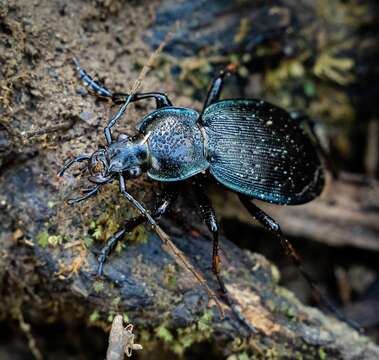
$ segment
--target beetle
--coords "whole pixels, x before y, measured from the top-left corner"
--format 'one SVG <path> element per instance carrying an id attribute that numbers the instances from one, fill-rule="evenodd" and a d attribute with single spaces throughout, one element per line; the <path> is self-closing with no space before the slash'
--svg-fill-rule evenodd
<path id="1" fill-rule="evenodd" d="M 76 162 L 88 161 L 88 180 L 95 184 L 83 196 L 69 201 L 72 204 L 85 200 L 96 194 L 101 186 L 118 179 L 121 194 L 140 212 L 140 216 L 130 219 L 123 228 L 110 238 L 99 254 L 98 275 L 102 275 L 104 263 L 112 250 L 125 233 L 147 220 L 153 227 L 170 206 L 177 195 L 175 191 L 167 191 L 151 213 L 126 190 L 126 180 L 136 178 L 145 173 L 153 180 L 163 183 L 175 183 L 197 178 L 204 172 L 210 174 L 219 184 L 236 193 L 248 212 L 265 228 L 275 234 L 295 263 L 300 267 L 300 260 L 291 244 L 283 234 L 278 223 L 254 203 L 255 199 L 279 205 L 297 205 L 309 202 L 320 194 L 324 186 L 324 172 L 322 162 L 316 149 L 317 138 L 313 138 L 302 128 L 301 123 L 305 118 L 296 116 L 275 105 L 263 100 L 249 99 L 235 99 L 219 100 L 225 78 L 233 69 L 228 68 L 220 73 L 212 82 L 201 112 L 188 108 L 174 106 L 164 93 L 154 92 L 129 94 L 125 93 L 115 93 L 91 78 L 75 58 L 75 66 L 81 80 L 97 96 L 108 99 L 121 106 L 104 129 L 107 145 L 90 155 L 80 155 L 68 161 L 59 172 L 60 176 Z M 200 210 L 199 214 L 213 236 L 212 269 L 218 280 L 221 288 L 225 290 L 220 276 L 221 264 L 219 253 L 219 228 L 214 210 L 204 189 L 203 181 L 193 182 Z M 113 139 L 111 129 L 124 114 L 130 103 L 145 99 L 155 99 L 156 110 L 144 116 L 137 126 L 137 132 L 135 136 L 120 135 L 117 141 Z"/>

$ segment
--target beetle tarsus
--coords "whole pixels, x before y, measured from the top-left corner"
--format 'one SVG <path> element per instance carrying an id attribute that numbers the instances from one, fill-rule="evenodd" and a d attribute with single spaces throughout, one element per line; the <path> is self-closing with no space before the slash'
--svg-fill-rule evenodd
<path id="1" fill-rule="evenodd" d="M 76 198 L 70 199 L 67 201 L 69 205 L 73 205 L 88 199 L 89 198 L 95 195 L 98 191 L 100 187 L 100 185 L 97 185 L 91 189 L 87 189 L 86 193 L 84 196 Z"/>

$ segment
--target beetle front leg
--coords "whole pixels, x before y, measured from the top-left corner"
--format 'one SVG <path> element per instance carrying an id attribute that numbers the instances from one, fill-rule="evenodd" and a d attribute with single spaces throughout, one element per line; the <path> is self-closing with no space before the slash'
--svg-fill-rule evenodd
<path id="1" fill-rule="evenodd" d="M 81 68 L 78 60 L 74 57 L 73 61 L 80 80 L 85 84 L 94 95 L 101 98 L 110 99 L 116 104 L 120 104 L 125 102 L 130 94 L 124 93 L 116 93 L 109 89 L 104 86 L 97 81 L 92 78 L 85 70 Z M 133 101 L 138 101 L 142 99 L 149 98 L 155 98 L 157 108 L 173 105 L 165 94 L 156 92 L 150 92 L 146 93 L 135 94 L 133 97 Z"/>
<path id="2" fill-rule="evenodd" d="M 97 81 L 92 78 L 85 70 L 81 68 L 78 59 L 74 58 L 73 61 L 75 66 L 75 70 L 77 71 L 79 78 L 89 89 L 93 94 L 101 98 L 108 98 L 113 100 L 114 99 L 114 95 L 112 91 L 102 85 Z M 117 97 L 121 96 L 117 93 Z M 128 94 L 124 94 L 122 95 L 126 95 Z"/>
<path id="3" fill-rule="evenodd" d="M 115 248 L 120 240 L 121 240 L 125 233 L 130 232 L 135 228 L 140 225 L 146 222 L 146 217 L 142 215 L 140 216 L 129 219 L 121 230 L 116 233 L 109 239 L 101 250 L 98 257 L 98 262 L 99 262 L 97 274 L 98 276 L 102 276 L 103 272 L 103 268 L 106 261 L 108 257 Z M 164 215 L 169 208 L 173 201 L 177 195 L 177 193 L 173 191 L 166 191 L 155 209 L 153 214 L 153 218 L 157 221 Z"/>
<path id="4" fill-rule="evenodd" d="M 104 133 L 109 146 L 112 142 L 111 129 L 121 117 L 125 112 L 127 108 L 130 103 L 150 98 L 155 98 L 156 102 L 157 109 L 173 105 L 172 104 L 165 94 L 157 93 L 136 93 L 138 94 L 129 95 L 114 117 L 109 121 L 108 125 L 104 129 Z"/>
<path id="5" fill-rule="evenodd" d="M 131 95 L 129 95 L 124 103 L 118 111 L 114 117 L 112 117 L 108 124 L 104 129 L 104 134 L 108 145 L 112 144 L 112 140 L 111 129 L 116 123 L 121 116 L 123 115 L 126 110 L 127 107 L 132 100 L 133 96 Z"/>

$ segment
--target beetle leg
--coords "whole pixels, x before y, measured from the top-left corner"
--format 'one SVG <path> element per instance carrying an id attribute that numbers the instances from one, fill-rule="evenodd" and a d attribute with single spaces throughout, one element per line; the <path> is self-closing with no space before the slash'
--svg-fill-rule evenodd
<path id="1" fill-rule="evenodd" d="M 115 93 L 110 90 L 102 85 L 97 81 L 92 78 L 85 70 L 80 67 L 79 62 L 75 57 L 73 61 L 80 80 L 86 85 L 93 94 L 101 98 L 105 98 L 110 99 L 116 104 L 125 103 L 129 95 L 126 93 Z M 165 94 L 161 93 L 153 92 L 147 93 L 139 93 L 134 95 L 131 101 L 133 102 L 148 98 L 155 98 L 156 102 L 157 109 L 163 107 L 168 106 L 172 106 L 171 102 Z"/>
<path id="2" fill-rule="evenodd" d="M 113 99 L 113 95 L 112 91 L 103 86 L 98 82 L 93 79 L 90 75 L 88 75 L 86 71 L 80 67 L 80 65 L 78 59 L 74 58 L 73 61 L 80 80 L 87 86 L 92 93 L 99 97 L 104 98 L 109 98 Z"/>
<path id="3" fill-rule="evenodd" d="M 83 201 L 95 195 L 98 191 L 100 187 L 100 185 L 97 185 L 90 189 L 86 189 L 85 192 L 86 193 L 84 196 L 68 200 L 68 204 L 72 205 Z"/>
<path id="4" fill-rule="evenodd" d="M 268 230 L 275 234 L 280 240 L 282 245 L 286 252 L 291 258 L 295 264 L 297 266 L 301 265 L 302 261 L 294 249 L 292 245 L 284 236 L 281 230 L 279 225 L 276 221 L 250 201 L 250 200 L 247 196 L 239 195 L 239 197 L 242 203 L 252 216 L 264 227 Z"/>
<path id="5" fill-rule="evenodd" d="M 97 273 L 98 276 L 102 276 L 103 272 L 103 268 L 107 258 L 110 254 L 115 248 L 117 244 L 121 239 L 126 232 L 130 232 L 136 227 L 146 222 L 146 217 L 142 215 L 141 216 L 135 217 L 128 220 L 124 226 L 123 229 L 114 234 L 110 239 L 108 239 L 105 245 L 101 250 L 98 257 L 98 261 L 99 263 Z M 157 222 L 161 217 L 166 212 L 176 196 L 176 192 L 166 192 L 163 197 L 159 202 L 153 214 L 153 217 Z"/>
<path id="6" fill-rule="evenodd" d="M 172 106 L 172 103 L 168 98 L 166 94 L 157 92 L 149 92 L 145 93 L 135 93 L 132 98 L 130 102 L 136 102 L 141 100 L 154 98 L 156 102 L 156 109 L 158 109 L 169 106 Z M 115 104 L 119 104 L 124 103 L 129 95 L 125 93 L 114 93 L 112 99 L 112 100 Z"/>
<path id="7" fill-rule="evenodd" d="M 216 215 L 209 198 L 205 193 L 203 189 L 201 184 L 196 184 L 195 187 L 196 195 L 200 210 L 199 214 L 201 218 L 206 225 L 213 236 L 212 264 L 212 270 L 216 277 L 219 284 L 220 289 L 223 294 L 227 293 L 225 286 L 220 274 L 221 270 L 221 259 L 219 255 L 219 230 Z"/>
<path id="8" fill-rule="evenodd" d="M 206 100 L 204 104 L 203 110 L 202 113 L 203 113 L 205 109 L 213 103 L 219 100 L 220 96 L 223 86 L 225 76 L 229 73 L 226 71 L 222 70 L 217 77 L 213 80 L 208 92 Z"/>
<path id="9" fill-rule="evenodd" d="M 111 128 L 115 125 L 119 118 L 123 115 L 126 110 L 127 107 L 132 100 L 133 96 L 131 95 L 129 95 L 122 106 L 120 108 L 116 114 L 116 115 L 112 117 L 108 124 L 104 129 L 104 135 L 109 146 L 112 142 Z"/>
<path id="10" fill-rule="evenodd" d="M 311 118 L 308 115 L 297 112 L 290 112 L 289 114 L 292 120 L 299 124 L 306 123 L 313 138 L 318 152 L 324 160 L 327 168 L 331 173 L 334 179 L 338 179 L 338 170 L 335 165 L 331 158 L 330 154 L 325 150 L 321 143 L 320 138 L 317 134 L 315 130 L 316 122 Z"/>
<path id="11" fill-rule="evenodd" d="M 157 109 L 168 106 L 172 105 L 170 101 L 165 94 L 157 93 L 139 93 L 132 95 L 128 95 L 125 101 L 116 114 L 109 122 L 108 125 L 104 128 L 104 132 L 108 145 L 112 143 L 111 129 L 121 117 L 125 113 L 126 109 L 130 103 L 142 100 L 142 99 L 155 98 L 156 102 Z"/>
<path id="12" fill-rule="evenodd" d="M 148 92 L 146 93 L 137 93 L 133 95 L 133 102 L 135 101 L 139 101 L 145 99 L 154 98 L 156 102 L 156 107 L 157 109 L 165 107 L 172 106 L 172 103 L 168 98 L 166 94 L 157 92 Z"/>
<path id="13" fill-rule="evenodd" d="M 329 300 L 320 290 L 316 284 L 316 281 L 307 273 L 302 264 L 302 261 L 292 245 L 289 241 L 283 234 L 278 223 L 261 209 L 251 202 L 249 197 L 242 195 L 238 195 L 242 203 L 252 216 L 262 225 L 268 230 L 275 234 L 279 239 L 286 252 L 291 258 L 293 262 L 314 293 L 323 302 L 325 306 L 341 320 L 345 322 L 357 330 L 361 330 L 358 324 L 353 321 L 346 318 Z"/>

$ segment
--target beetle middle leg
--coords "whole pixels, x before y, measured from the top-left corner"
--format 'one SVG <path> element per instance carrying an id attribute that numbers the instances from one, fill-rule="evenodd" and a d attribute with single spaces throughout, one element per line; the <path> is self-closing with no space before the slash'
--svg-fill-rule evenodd
<path id="1" fill-rule="evenodd" d="M 196 183 L 195 186 L 195 191 L 200 210 L 199 214 L 201 218 L 204 222 L 212 234 L 213 238 L 212 263 L 212 270 L 216 277 L 219 284 L 220 289 L 223 294 L 227 293 L 225 286 L 220 274 L 221 270 L 221 260 L 219 254 L 219 229 L 215 212 L 209 199 L 202 188 L 202 184 Z"/>
<path id="2" fill-rule="evenodd" d="M 107 258 L 115 248 L 117 244 L 122 238 L 126 232 L 130 232 L 136 227 L 146 222 L 146 217 L 142 215 L 131 218 L 124 224 L 123 229 L 120 230 L 107 240 L 107 242 L 101 250 L 98 257 L 98 262 L 99 262 L 97 274 L 98 276 L 102 276 L 103 272 L 103 268 Z M 177 195 L 177 191 L 170 191 L 166 190 L 161 198 L 158 203 L 153 213 L 153 217 L 155 221 L 158 221 L 161 217 L 167 211 Z"/>

